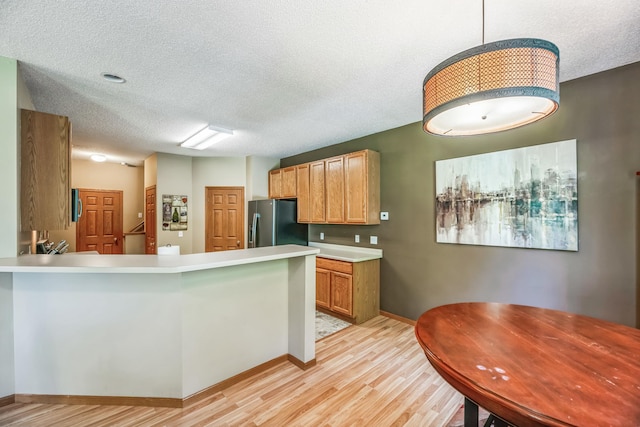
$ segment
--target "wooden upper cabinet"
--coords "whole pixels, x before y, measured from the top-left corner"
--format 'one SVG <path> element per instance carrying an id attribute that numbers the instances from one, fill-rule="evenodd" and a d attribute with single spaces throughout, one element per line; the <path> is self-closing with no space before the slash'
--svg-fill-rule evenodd
<path id="1" fill-rule="evenodd" d="M 325 200 L 325 160 L 314 162 L 309 164 L 310 169 L 309 173 L 310 179 L 309 185 L 310 205 L 310 223 L 326 223 Z"/>
<path id="2" fill-rule="evenodd" d="M 281 191 L 281 198 L 293 198 L 297 197 L 297 186 L 296 167 L 292 166 L 281 169 L 282 180 Z"/>
<path id="3" fill-rule="evenodd" d="M 269 171 L 269 198 L 274 199 L 281 198 L 282 190 L 282 169 L 278 169 Z"/>
<path id="4" fill-rule="evenodd" d="M 345 186 L 344 163 L 344 156 L 339 157 L 332 158 L 325 160 L 326 201 L 326 223 L 345 223 Z"/>
<path id="5" fill-rule="evenodd" d="M 380 156 L 378 152 L 367 150 L 360 151 L 317 161 L 269 171 L 269 198 L 298 198 L 298 223 L 355 224 L 379 224 L 380 196 Z"/>
<path id="6" fill-rule="evenodd" d="M 297 221 L 301 223 L 310 223 L 310 217 L 310 165 L 308 163 L 296 166 L 297 196 Z"/>
<path id="7" fill-rule="evenodd" d="M 344 156 L 345 160 L 345 185 L 346 191 L 345 222 L 357 224 L 379 224 L 380 197 L 379 186 L 380 188 L 379 153 L 369 150 L 365 150 L 359 152 L 351 153 Z"/>
<path id="8" fill-rule="evenodd" d="M 21 231 L 40 230 L 63 230 L 68 228 L 70 223 L 71 188 L 70 183 L 71 124 L 67 117 L 49 114 L 28 110 L 21 110 L 21 158 L 20 162 L 21 176 Z"/>
<path id="9" fill-rule="evenodd" d="M 293 198 L 297 197 L 297 188 L 296 169 L 295 165 L 290 167 L 269 171 L 269 198 L 275 199 L 286 198 Z"/>

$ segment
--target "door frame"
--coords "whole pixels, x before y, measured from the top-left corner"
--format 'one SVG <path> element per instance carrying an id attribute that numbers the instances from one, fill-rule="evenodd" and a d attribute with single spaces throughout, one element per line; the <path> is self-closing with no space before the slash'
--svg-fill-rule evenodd
<path id="1" fill-rule="evenodd" d="M 157 213 L 158 209 L 157 198 L 157 192 L 156 185 L 146 186 L 144 190 L 144 216 L 145 224 L 144 228 L 145 234 L 145 254 L 157 254 L 157 244 L 156 246 L 157 238 Z M 151 218 L 148 217 L 148 198 L 151 191 L 153 193 L 154 201 L 154 216 Z M 149 242 L 152 236 L 153 241 L 152 242 L 153 250 L 151 253 Z"/>

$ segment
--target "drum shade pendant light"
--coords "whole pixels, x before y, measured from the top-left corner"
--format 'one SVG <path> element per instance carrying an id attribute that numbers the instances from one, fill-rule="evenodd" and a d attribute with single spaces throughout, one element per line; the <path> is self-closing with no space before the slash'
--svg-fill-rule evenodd
<path id="1" fill-rule="evenodd" d="M 440 63 L 425 78 L 423 84 L 423 130 L 428 133 L 447 136 L 461 136 L 491 133 L 516 128 L 539 120 L 555 112 L 559 105 L 559 49 L 552 43 L 541 39 L 523 38 L 505 40 L 484 44 L 484 4 L 483 0 L 482 11 L 482 45 L 464 51 Z"/>

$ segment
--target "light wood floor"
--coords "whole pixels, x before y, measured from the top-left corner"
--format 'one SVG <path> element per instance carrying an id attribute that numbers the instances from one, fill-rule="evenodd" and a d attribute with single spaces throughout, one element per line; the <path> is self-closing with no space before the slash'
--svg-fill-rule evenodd
<path id="1" fill-rule="evenodd" d="M 83 426 L 335 426 L 444 426 L 460 407 L 463 398 L 438 376 L 430 365 L 417 343 L 411 326 L 386 317 L 380 316 L 360 325 L 355 325 L 319 341 L 316 347 L 317 366 L 305 371 L 285 362 L 229 388 L 209 398 L 182 409 L 141 407 L 72 405 L 14 404 L 0 408 L 0 426 Z"/>

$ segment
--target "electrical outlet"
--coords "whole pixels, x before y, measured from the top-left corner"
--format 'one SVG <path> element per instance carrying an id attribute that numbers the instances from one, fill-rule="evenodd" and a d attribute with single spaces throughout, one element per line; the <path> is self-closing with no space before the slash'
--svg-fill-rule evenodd
<path id="1" fill-rule="evenodd" d="M 376 236 L 370 236 L 370 244 L 378 244 L 378 237 Z"/>
<path id="2" fill-rule="evenodd" d="M 320 235 L 320 240 L 324 240 L 324 232 L 321 232 Z"/>
<path id="3" fill-rule="evenodd" d="M 356 234 L 355 237 L 355 243 L 359 243 L 360 241 L 360 235 Z"/>
<path id="4" fill-rule="evenodd" d="M 389 213 L 387 212 L 381 212 L 380 215 L 380 219 L 383 220 L 389 220 Z"/>
<path id="5" fill-rule="evenodd" d="M 183 237 L 183 231 L 179 231 L 178 236 L 179 237 Z"/>
<path id="6" fill-rule="evenodd" d="M 142 218 L 143 217 L 143 213 L 142 212 L 138 212 L 138 218 Z"/>

